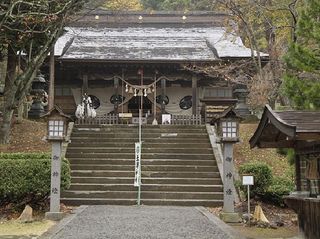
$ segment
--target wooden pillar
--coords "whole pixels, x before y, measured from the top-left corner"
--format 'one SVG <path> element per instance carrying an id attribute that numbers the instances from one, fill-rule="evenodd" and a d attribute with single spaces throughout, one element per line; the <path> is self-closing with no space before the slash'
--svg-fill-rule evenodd
<path id="1" fill-rule="evenodd" d="M 55 82 L 55 66 L 54 51 L 54 47 L 53 47 L 50 52 L 50 61 L 49 78 L 49 84 L 48 101 L 48 110 L 51 110 L 54 106 L 55 90 L 54 92 Z"/>
<path id="2" fill-rule="evenodd" d="M 82 94 L 83 96 L 85 92 L 86 93 L 88 94 L 88 74 L 86 73 L 85 72 L 82 76 L 83 83 L 82 86 Z"/>
<path id="3" fill-rule="evenodd" d="M 296 153 L 295 160 L 295 172 L 296 188 L 297 186 L 296 191 L 301 191 L 301 169 L 300 156 L 297 154 Z"/>
<path id="4" fill-rule="evenodd" d="M 166 95 L 166 79 L 162 78 L 164 79 L 161 79 L 161 113 L 164 114 L 165 112 L 165 106 L 164 99 Z"/>
<path id="5" fill-rule="evenodd" d="M 197 115 L 198 114 L 197 109 L 198 111 L 198 104 L 197 87 L 197 78 L 194 74 L 192 77 L 192 113 L 193 115 Z"/>
<path id="6" fill-rule="evenodd" d="M 118 98 L 119 92 L 119 79 L 116 77 L 114 77 L 114 95 L 115 95 L 117 100 L 116 101 L 114 105 L 114 113 L 117 114 L 118 114 L 119 108 L 118 110 L 119 106 Z"/>

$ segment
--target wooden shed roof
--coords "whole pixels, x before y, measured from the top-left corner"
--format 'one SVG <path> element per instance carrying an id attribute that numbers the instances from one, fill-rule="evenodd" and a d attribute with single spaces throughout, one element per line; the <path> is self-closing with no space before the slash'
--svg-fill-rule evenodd
<path id="1" fill-rule="evenodd" d="M 294 147 L 301 142 L 315 142 L 320 141 L 320 111 L 273 111 L 270 106 L 266 105 L 265 109 L 260 122 L 256 131 L 250 140 L 251 147 L 270 148 L 289 148 Z"/>
<path id="2" fill-rule="evenodd" d="M 274 113 L 277 117 L 279 119 L 283 120 L 287 125 L 291 125 L 296 127 L 296 131 L 297 133 L 302 132 L 320 132 L 320 112 L 312 111 L 284 111 L 282 112 L 274 112 Z"/>
<path id="3" fill-rule="evenodd" d="M 41 118 L 45 118 L 50 116 L 51 115 L 55 113 L 69 120 L 70 120 L 73 118 L 69 115 L 65 114 L 61 108 L 57 105 L 54 105 L 52 109 L 51 109 L 46 113 L 42 115 L 41 114 Z"/>

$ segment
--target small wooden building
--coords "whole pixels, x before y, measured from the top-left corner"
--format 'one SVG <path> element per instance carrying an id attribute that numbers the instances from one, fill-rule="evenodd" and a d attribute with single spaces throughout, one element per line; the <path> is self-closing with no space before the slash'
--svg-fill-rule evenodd
<path id="1" fill-rule="evenodd" d="M 254 135 L 250 140 L 251 147 L 268 148 L 294 148 L 296 155 L 295 161 L 296 177 L 296 191 L 284 199 L 288 206 L 295 210 L 299 218 L 299 227 L 307 239 L 320 239 L 320 148 L 320 111 L 281 111 L 283 112 L 274 111 L 268 106 L 266 106 L 259 125 Z"/>

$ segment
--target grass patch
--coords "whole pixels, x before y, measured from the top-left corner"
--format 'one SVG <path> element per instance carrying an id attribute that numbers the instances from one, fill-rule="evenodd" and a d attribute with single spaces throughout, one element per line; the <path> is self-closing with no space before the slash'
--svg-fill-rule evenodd
<path id="1" fill-rule="evenodd" d="M 249 239 L 268 239 L 275 238 L 279 239 L 284 238 L 291 238 L 297 236 L 298 232 L 298 228 L 296 227 L 284 227 L 276 229 L 263 228 L 251 227 L 247 227 L 240 225 L 238 226 L 233 226 L 233 228 L 237 230 L 241 235 L 246 237 Z"/>
<path id="2" fill-rule="evenodd" d="M 55 222 L 46 220 L 41 221 L 37 221 L 30 223 L 21 223 L 15 220 L 10 220 L 12 221 L 8 221 L 0 222 L 0 236 L 40 236 L 50 228 L 55 225 Z"/>

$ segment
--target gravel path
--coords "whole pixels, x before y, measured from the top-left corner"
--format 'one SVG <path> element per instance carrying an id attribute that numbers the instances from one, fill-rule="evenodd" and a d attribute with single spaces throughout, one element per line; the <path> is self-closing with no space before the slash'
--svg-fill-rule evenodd
<path id="1" fill-rule="evenodd" d="M 177 239 L 183 238 L 194 239 L 232 239 L 216 224 L 214 220 L 210 220 L 196 208 L 192 207 L 150 207 L 145 206 L 141 207 L 107 206 L 89 206 L 76 216 L 57 233 L 50 238 L 55 239 L 105 239 L 109 238 L 116 239 Z"/>

